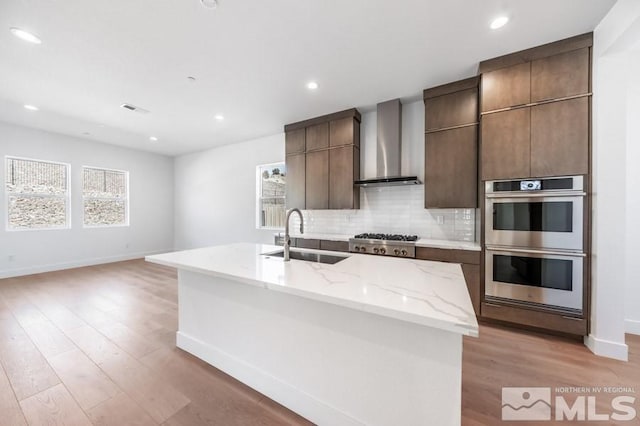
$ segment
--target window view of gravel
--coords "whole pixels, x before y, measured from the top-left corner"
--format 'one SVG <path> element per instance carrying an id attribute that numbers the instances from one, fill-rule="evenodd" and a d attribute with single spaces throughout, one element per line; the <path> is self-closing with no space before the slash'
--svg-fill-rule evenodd
<path id="1" fill-rule="evenodd" d="M 128 224 L 128 172 L 94 168 L 87 167 L 83 167 L 83 194 L 84 226 L 119 226 Z"/>
<path id="2" fill-rule="evenodd" d="M 259 198 L 260 211 L 259 226 L 266 228 L 283 228 L 285 219 L 285 192 L 286 176 L 284 164 L 277 164 L 273 165 L 259 166 L 260 179 Z"/>
<path id="3" fill-rule="evenodd" d="M 69 166 L 64 164 L 7 157 L 6 162 L 5 188 L 7 196 L 7 221 L 8 229 L 14 230 L 27 229 L 53 229 L 64 228 L 68 226 L 68 201 L 69 197 L 68 184 Z"/>

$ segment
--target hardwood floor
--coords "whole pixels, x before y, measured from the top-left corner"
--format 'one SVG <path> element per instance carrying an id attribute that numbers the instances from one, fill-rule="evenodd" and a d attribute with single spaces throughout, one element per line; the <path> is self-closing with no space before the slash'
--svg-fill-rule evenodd
<path id="1" fill-rule="evenodd" d="M 23 277 L 0 280 L 0 425 L 180 425 L 303 425 L 309 422 L 229 376 L 175 347 L 175 333 L 177 329 L 177 283 L 175 270 L 137 260 Z M 483 325 L 478 339 L 464 338 L 462 425 L 485 425 L 508 424 L 500 421 L 502 386 L 543 387 L 574 386 L 623 386 L 640 388 L 640 336 L 628 336 L 630 363 L 624 363 L 594 356 L 582 344 L 555 337 Z M 610 411 L 610 397 L 598 399 L 598 412 Z M 640 424 L 637 420 L 623 424 Z"/>

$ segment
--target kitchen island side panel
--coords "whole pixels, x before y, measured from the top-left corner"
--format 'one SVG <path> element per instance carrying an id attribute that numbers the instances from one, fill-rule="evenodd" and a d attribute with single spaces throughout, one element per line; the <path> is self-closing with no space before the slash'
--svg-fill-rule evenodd
<path id="1" fill-rule="evenodd" d="M 459 334 L 269 290 L 256 286 L 242 285 L 224 278 L 179 270 L 179 329 L 177 339 L 178 346 L 317 424 L 324 425 L 358 425 L 420 424 L 459 425 L 461 413 L 461 380 L 462 338 Z"/>

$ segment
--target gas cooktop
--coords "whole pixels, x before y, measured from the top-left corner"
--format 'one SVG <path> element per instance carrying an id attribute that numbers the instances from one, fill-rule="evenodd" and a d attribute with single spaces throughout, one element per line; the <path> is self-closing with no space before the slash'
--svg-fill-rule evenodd
<path id="1" fill-rule="evenodd" d="M 363 233 L 355 236 L 349 240 L 349 251 L 352 252 L 390 256 L 415 258 L 415 242 L 419 238 L 414 235 L 385 234 L 381 233 Z"/>
<path id="2" fill-rule="evenodd" d="M 389 234 L 380 233 L 363 233 L 354 236 L 354 239 L 382 240 L 395 241 L 414 242 L 418 240 L 418 236 L 414 235 Z"/>

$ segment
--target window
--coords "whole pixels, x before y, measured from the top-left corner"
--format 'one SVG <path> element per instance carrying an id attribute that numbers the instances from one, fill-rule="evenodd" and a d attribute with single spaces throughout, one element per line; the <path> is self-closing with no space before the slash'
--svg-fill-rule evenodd
<path id="1" fill-rule="evenodd" d="M 6 157 L 5 166 L 5 189 L 7 204 L 7 230 L 49 229 L 63 229 L 69 227 L 69 186 L 68 182 L 69 170 L 69 165 L 60 163 L 10 157 Z"/>
<path id="2" fill-rule="evenodd" d="M 89 227 L 112 226 L 128 226 L 128 172 L 124 171 L 87 167 L 83 167 L 83 198 L 84 226 Z"/>
<path id="3" fill-rule="evenodd" d="M 274 228 L 279 229 L 284 228 L 285 216 L 285 192 L 286 176 L 284 163 L 279 163 L 275 164 L 263 165 L 257 167 L 258 180 L 257 191 L 257 208 L 258 214 L 257 223 L 259 228 Z"/>

